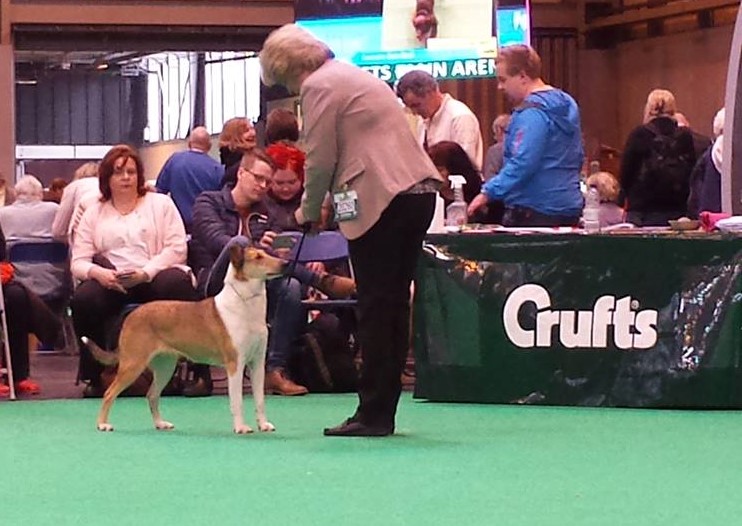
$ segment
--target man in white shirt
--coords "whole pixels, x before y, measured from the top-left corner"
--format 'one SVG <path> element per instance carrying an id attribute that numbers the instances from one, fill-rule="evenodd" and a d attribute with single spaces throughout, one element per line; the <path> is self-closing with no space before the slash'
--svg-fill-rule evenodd
<path id="1" fill-rule="evenodd" d="M 418 128 L 418 139 L 425 149 L 441 141 L 452 141 L 458 143 L 468 155 L 477 170 L 481 172 L 483 157 L 483 141 L 478 119 L 466 105 L 447 94 L 441 93 L 435 78 L 426 72 L 419 70 L 413 70 L 401 77 L 397 86 L 397 95 L 411 111 L 422 118 Z"/>

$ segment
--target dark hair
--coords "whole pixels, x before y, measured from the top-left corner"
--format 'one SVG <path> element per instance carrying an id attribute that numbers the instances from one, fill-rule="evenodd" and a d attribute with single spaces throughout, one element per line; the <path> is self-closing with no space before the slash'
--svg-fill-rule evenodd
<path id="1" fill-rule="evenodd" d="M 144 196 L 147 192 L 145 185 L 145 181 L 143 164 L 137 152 L 133 147 L 123 144 L 119 144 L 111 148 L 106 154 L 100 164 L 98 169 L 99 179 L 99 186 L 102 197 L 101 201 L 107 201 L 111 199 L 110 180 L 113 174 L 116 161 L 122 157 L 125 163 L 129 158 L 133 159 L 136 165 L 137 173 L 137 192 L 139 196 Z"/>
<path id="2" fill-rule="evenodd" d="M 498 67 L 503 63 L 507 66 L 505 71 L 510 76 L 515 76 L 522 72 L 528 77 L 532 79 L 537 79 L 541 77 L 542 67 L 541 59 L 535 50 L 529 46 L 519 44 L 506 46 L 501 49 L 496 60 L 496 64 Z"/>
<path id="3" fill-rule="evenodd" d="M 254 166 L 255 162 L 259 160 L 269 165 L 274 173 L 277 169 L 276 162 L 263 150 L 256 147 L 244 153 L 239 166 L 249 171 Z"/>
<path id="4" fill-rule="evenodd" d="M 299 128 L 298 121 L 294 113 L 289 110 L 281 108 L 276 108 L 269 113 L 266 120 L 266 126 L 265 131 L 266 137 L 266 141 L 268 145 L 281 141 L 297 142 L 299 138 Z"/>
<path id="5" fill-rule="evenodd" d="M 466 183 L 463 188 L 464 198 L 467 203 L 471 202 L 481 191 L 482 181 L 478 172 L 468 155 L 459 144 L 452 141 L 441 141 L 429 147 L 428 153 L 434 165 L 446 168 L 450 175 L 462 175 L 466 179 Z"/>
<path id="6" fill-rule="evenodd" d="M 404 98 L 405 94 L 410 91 L 416 96 L 421 97 L 438 89 L 438 84 L 434 77 L 425 71 L 419 70 L 413 70 L 403 75 L 399 80 L 396 90 L 398 98 Z"/>
<path id="7" fill-rule="evenodd" d="M 60 177 L 57 177 L 52 179 L 49 185 L 49 190 L 62 190 L 66 187 L 68 183 L 65 179 Z"/>

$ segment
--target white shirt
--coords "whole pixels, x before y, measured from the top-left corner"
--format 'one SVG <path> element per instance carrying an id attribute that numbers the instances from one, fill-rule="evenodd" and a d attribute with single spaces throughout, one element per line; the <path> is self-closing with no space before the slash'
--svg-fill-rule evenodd
<path id="1" fill-rule="evenodd" d="M 455 99 L 448 94 L 444 94 L 442 104 L 436 113 L 428 120 L 419 119 L 418 138 L 421 145 L 425 144 L 427 138 L 427 147 L 442 141 L 452 141 L 458 143 L 469 156 L 477 170 L 481 172 L 484 152 L 482 135 L 477 117 L 465 104 Z"/>
<path id="2" fill-rule="evenodd" d="M 96 177 L 87 177 L 73 181 L 64 188 L 61 201 L 52 226 L 52 234 L 54 238 L 67 241 L 68 235 L 71 235 L 78 223 L 84 209 L 78 213 L 76 220 L 73 220 L 78 204 L 88 196 L 94 196 L 93 199 L 99 197 L 99 179 Z"/>

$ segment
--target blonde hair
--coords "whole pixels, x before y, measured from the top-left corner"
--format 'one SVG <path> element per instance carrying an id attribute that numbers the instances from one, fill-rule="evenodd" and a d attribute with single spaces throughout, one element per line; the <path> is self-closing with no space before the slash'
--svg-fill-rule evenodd
<path id="1" fill-rule="evenodd" d="M 98 177 L 98 169 L 99 163 L 91 161 L 85 163 L 76 169 L 73 176 L 72 180 L 77 180 L 88 177 Z"/>
<path id="2" fill-rule="evenodd" d="M 616 202 L 619 194 L 619 185 L 615 176 L 609 172 L 597 172 L 589 176 L 586 181 L 587 187 L 596 187 L 602 202 Z"/>
<path id="3" fill-rule="evenodd" d="M 261 67 L 261 78 L 268 87 L 276 84 L 285 85 L 295 81 L 304 73 L 310 73 L 316 70 L 326 62 L 333 54 L 329 47 L 310 33 L 294 24 L 287 24 L 270 33 L 264 44 L 259 56 L 259 60 Z"/>
<path id="4" fill-rule="evenodd" d="M 648 96 L 644 111 L 644 125 L 657 117 L 673 117 L 676 111 L 676 103 L 674 95 L 670 91 L 662 89 L 654 89 Z"/>
<path id="5" fill-rule="evenodd" d="M 231 150 L 235 150 L 246 151 L 253 148 L 254 144 L 244 142 L 244 134 L 253 128 L 252 124 L 244 117 L 235 117 L 226 121 L 219 136 L 219 148 L 225 147 Z"/>

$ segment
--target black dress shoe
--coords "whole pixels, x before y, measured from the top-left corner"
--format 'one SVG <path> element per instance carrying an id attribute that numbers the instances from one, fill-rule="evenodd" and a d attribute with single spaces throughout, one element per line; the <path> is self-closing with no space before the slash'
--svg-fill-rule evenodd
<path id="1" fill-rule="evenodd" d="M 353 437 L 381 437 L 388 436 L 394 433 L 394 428 L 385 426 L 372 426 L 364 424 L 356 420 L 348 419 L 338 426 L 324 429 L 324 436 L 330 436 Z"/>

